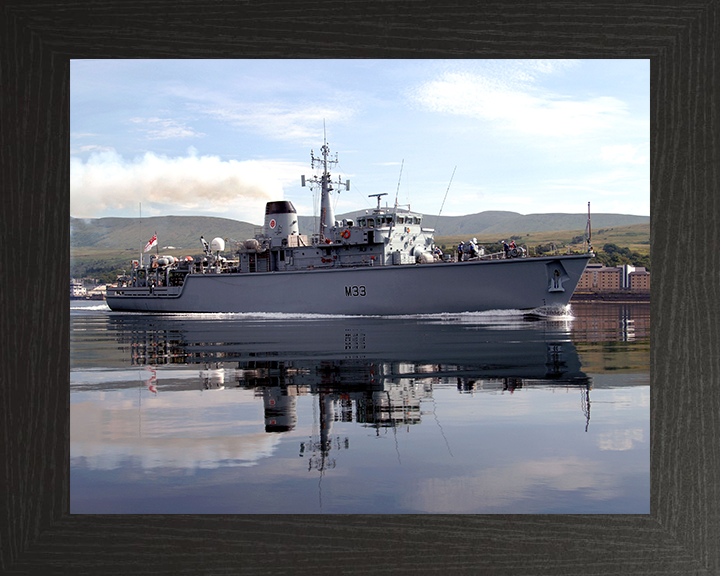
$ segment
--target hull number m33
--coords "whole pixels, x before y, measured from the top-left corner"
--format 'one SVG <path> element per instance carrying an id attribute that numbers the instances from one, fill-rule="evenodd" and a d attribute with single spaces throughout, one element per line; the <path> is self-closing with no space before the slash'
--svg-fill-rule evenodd
<path id="1" fill-rule="evenodd" d="M 366 297 L 366 287 L 363 285 L 359 286 L 355 285 L 353 286 L 345 286 L 345 295 L 348 297 Z"/>

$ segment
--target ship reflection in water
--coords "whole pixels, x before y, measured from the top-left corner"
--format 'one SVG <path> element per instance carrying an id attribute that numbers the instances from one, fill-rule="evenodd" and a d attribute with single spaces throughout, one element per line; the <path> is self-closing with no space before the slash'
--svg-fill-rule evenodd
<path id="1" fill-rule="evenodd" d="M 590 379 L 582 373 L 574 345 L 568 341 L 564 322 L 549 322 L 542 326 L 544 338 L 538 340 L 536 331 L 509 328 L 504 323 L 483 327 L 470 323 L 460 330 L 452 325 L 457 319 L 424 323 L 422 337 L 426 344 L 417 347 L 417 322 L 362 320 L 359 327 L 346 327 L 357 321 L 345 319 L 310 323 L 307 327 L 314 348 L 324 351 L 319 357 L 309 351 L 305 339 L 291 336 L 283 322 L 258 322 L 251 328 L 244 322 L 242 327 L 258 342 L 232 341 L 240 335 L 233 321 L 219 329 L 217 321 L 204 322 L 196 320 L 168 325 L 161 317 L 151 320 L 154 329 L 147 329 L 147 318 L 128 316 L 112 319 L 121 343 L 129 333 L 133 365 L 184 364 L 202 363 L 201 375 L 204 390 L 229 387 L 250 390 L 263 399 L 265 431 L 269 433 L 294 431 L 297 423 L 297 397 L 311 395 L 316 397 L 319 439 L 301 443 L 300 454 L 313 453 L 308 467 L 322 470 L 336 463 L 327 453 L 333 448 L 349 448 L 349 438 L 330 438 L 333 421 L 350 422 L 376 429 L 415 425 L 421 422 L 421 401 L 432 401 L 433 386 L 455 384 L 459 392 L 488 391 L 512 392 L 524 386 L 576 386 L 584 396 L 583 412 L 588 426 L 590 414 Z M 390 361 L 395 357 L 408 358 L 405 362 Z M 209 342 L 211 334 L 219 341 Z"/>
<path id="2" fill-rule="evenodd" d="M 612 480 L 604 469 L 595 487 L 591 475 L 607 465 L 607 455 L 642 454 L 648 461 L 647 478 L 639 482 L 649 490 L 649 431 L 648 408 L 643 405 L 633 421 L 613 431 L 614 415 L 602 414 L 595 433 L 590 409 L 598 393 L 602 403 L 638 410 L 634 396 L 649 397 L 647 378 L 634 373 L 622 381 L 606 375 L 591 376 L 583 372 L 573 337 L 573 319 L 526 320 L 520 315 L 493 316 L 486 314 L 396 318 L 307 317 L 226 315 L 142 315 L 105 313 L 72 315 L 71 426 L 71 508 L 73 512 L 229 512 L 346 512 L 353 513 L 595 511 L 630 512 L 645 510 L 650 494 L 629 505 L 627 480 Z M 526 467 L 541 480 L 534 486 L 524 486 L 514 505 L 507 494 L 490 502 L 498 487 L 481 485 L 498 480 L 487 470 L 509 462 L 519 471 Z M 637 465 L 629 464 L 632 471 L 623 473 L 637 483 Z M 558 500 L 561 493 L 579 497 L 577 502 Z M 387 439 L 395 446 L 388 462 Z M 457 509 L 461 492 L 467 508 Z M 593 323 L 593 343 L 601 336 Z"/>

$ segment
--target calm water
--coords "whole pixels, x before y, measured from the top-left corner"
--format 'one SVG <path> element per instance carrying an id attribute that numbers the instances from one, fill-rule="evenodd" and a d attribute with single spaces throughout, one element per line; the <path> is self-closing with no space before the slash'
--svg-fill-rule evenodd
<path id="1" fill-rule="evenodd" d="M 649 513 L 649 304 L 572 304 L 572 318 L 528 319 L 518 312 L 392 318 L 222 314 L 202 315 L 153 315 L 110 312 L 103 302 L 71 302 L 71 512 L 85 513 Z"/>

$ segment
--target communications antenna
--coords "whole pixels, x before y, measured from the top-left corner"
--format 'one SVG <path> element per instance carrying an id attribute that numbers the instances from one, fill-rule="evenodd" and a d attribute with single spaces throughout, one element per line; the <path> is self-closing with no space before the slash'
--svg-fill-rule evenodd
<path id="1" fill-rule="evenodd" d="M 313 169 L 318 168 L 322 168 L 322 176 L 316 175 L 309 179 L 301 175 L 301 182 L 302 186 L 319 187 L 321 192 L 320 223 L 318 233 L 322 240 L 326 238 L 328 229 L 334 227 L 335 218 L 330 195 L 334 189 L 334 185 L 338 187 L 338 194 L 340 187 L 344 187 L 346 190 L 350 190 L 350 181 L 341 182 L 339 176 L 337 181 L 333 182 L 328 168 L 338 163 L 337 154 L 332 159 L 329 145 L 324 137 L 324 143 L 321 149 L 321 156 L 315 156 L 314 151 L 311 149 L 311 164 Z"/>
<path id="2" fill-rule="evenodd" d="M 451 176 L 451 178 L 442 203 L 438 215 L 435 226 L 436 230 L 439 223 L 440 216 L 444 207 L 445 202 L 456 170 L 457 166 L 456 165 Z"/>

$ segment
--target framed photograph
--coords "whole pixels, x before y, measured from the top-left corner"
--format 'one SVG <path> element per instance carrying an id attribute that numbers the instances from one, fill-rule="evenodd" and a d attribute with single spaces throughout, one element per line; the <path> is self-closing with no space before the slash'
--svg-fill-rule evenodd
<path id="1" fill-rule="evenodd" d="M 1 219 L 7 257 L 1 278 L 6 372 L 2 389 L 6 495 L 0 567 L 13 573 L 227 572 L 351 573 L 362 571 L 572 574 L 587 570 L 600 574 L 640 572 L 669 574 L 710 573 L 718 569 L 717 499 L 712 494 L 716 469 L 713 303 L 707 281 L 715 235 L 713 193 L 718 185 L 714 69 L 718 23 L 716 4 L 583 6 L 461 6 L 341 4 L 337 12 L 269 4 L 182 6 L 149 3 L 138 13 L 116 4 L 39 9 L 10 1 L 2 7 L 3 136 L 8 144 L 0 150 L 4 187 L 10 193 Z M 410 59 L 408 70 L 421 59 L 515 58 L 519 51 L 557 59 L 649 61 L 650 149 L 605 147 L 606 160 L 650 161 L 650 245 L 654 254 L 652 298 L 647 310 L 622 326 L 628 356 L 601 359 L 603 375 L 581 382 L 597 355 L 589 322 L 604 322 L 594 309 L 584 311 L 586 344 L 555 348 L 567 336 L 532 338 L 524 328 L 498 339 L 496 326 L 476 322 L 469 328 L 496 345 L 469 362 L 473 349 L 456 324 L 404 322 L 392 331 L 375 321 L 349 327 L 329 318 L 316 323 L 337 347 L 329 360 L 342 362 L 317 374 L 303 361 L 318 351 L 299 344 L 274 323 L 256 322 L 244 332 L 230 322 L 224 338 L 205 338 L 218 325 L 166 326 L 158 316 L 150 327 L 122 318 L 113 329 L 123 337 L 98 347 L 90 324 L 73 329 L 66 293 L 70 283 L 71 169 L 70 83 L 72 63 L 91 64 L 91 59 L 330 59 Z M 258 455 L 275 449 L 267 441 L 297 429 L 292 458 L 314 472 L 290 515 L 272 500 L 292 501 L 293 481 L 255 492 L 264 507 L 234 508 L 243 484 L 211 477 L 220 468 L 200 465 L 207 454 L 192 439 L 173 453 L 164 444 L 160 423 L 169 413 L 148 408 L 164 389 L 182 394 L 186 382 L 177 374 L 157 383 L 157 357 L 201 357 L 210 341 L 212 354 L 230 354 L 245 388 L 236 393 L 262 407 L 263 432 L 255 445 L 232 446 L 214 459 L 260 470 Z M 536 468 L 510 465 L 493 483 L 494 502 L 510 502 L 510 506 L 464 508 L 452 480 L 469 452 L 456 425 L 432 418 L 436 403 L 445 402 L 450 414 L 450 378 L 454 401 L 483 398 L 470 412 L 500 419 L 511 393 L 556 416 L 556 432 L 569 436 L 562 419 L 571 412 L 581 419 L 579 437 L 594 433 L 594 415 L 649 401 L 650 426 L 631 426 L 622 435 L 596 435 L 593 445 L 601 457 L 576 481 L 582 447 L 558 458 L 531 409 L 516 439 L 492 439 L 492 425 L 474 431 L 486 457 L 501 460 L 521 446 L 549 451 L 535 456 Z M 103 386 L 92 372 L 93 358 L 113 358 L 133 365 L 132 388 L 113 387 L 118 411 L 132 401 L 136 420 L 115 425 L 138 426 L 138 438 L 151 439 L 139 453 L 108 442 L 83 448 L 87 465 L 76 481 L 83 508 L 73 511 L 71 472 L 71 348 L 83 350 L 85 394 Z M 322 492 L 323 473 L 354 466 L 346 457 L 366 441 L 370 430 L 388 445 L 398 472 L 363 494 L 372 477 Z M 643 508 L 629 491 L 604 509 L 602 487 L 611 490 L 603 458 L 649 442 L 650 491 Z M 131 480 L 142 468 L 118 463 L 156 458 L 154 468 L 173 468 L 187 456 L 215 489 L 221 485 L 227 506 L 184 507 L 185 484 L 181 476 Z M 439 492 L 453 497 L 422 502 L 412 480 L 423 468 L 412 463 L 428 456 L 412 439 L 435 425 L 422 442 L 441 446 L 432 469 L 445 464 L 449 480 Z M 649 362 L 639 372 L 651 377 L 638 398 L 619 398 L 609 371 L 631 365 L 652 324 Z M 195 364 L 203 390 L 193 390 L 213 418 L 220 414 L 214 397 L 229 365 Z M 549 380 L 554 366 L 566 393 L 572 386 L 574 413 L 551 398 L 550 383 L 534 390 L 540 364 Z M 377 398 L 365 391 L 332 388 L 346 376 L 378 380 Z M 199 130 L 148 115 L 136 123 L 137 130 Z M 349 240 L 359 222 L 345 221 L 334 238 L 322 226 L 310 234 L 328 234 L 328 248 Z M 97 491 L 99 477 L 129 497 L 110 506 Z M 77 414 L 76 431 L 105 418 L 88 403 Z M 131 260 L 163 247 L 162 234 L 148 235 Z M 537 363 L 506 359 L 499 369 L 487 360 L 505 355 L 532 358 L 539 341 L 543 359 Z M 245 342 L 254 334 L 252 357 L 238 358 L 232 336 Z M 367 299 L 368 285 L 355 282 L 343 299 Z M 219 247 L 207 236 L 208 265 L 221 266 Z M 398 220 L 379 223 L 369 206 L 363 227 L 401 226 Z M 567 481 L 582 496 L 577 507 L 565 505 Z M 550 295 L 562 291 L 564 268 L 545 286 Z M 217 426 L 232 426 L 243 420 L 243 397 L 234 414 Z M 297 394 L 275 393 L 274 384 L 291 380 Z M 262 343 L 289 358 L 263 358 Z M 468 502 L 478 503 L 477 485 L 467 485 Z M 629 478 L 644 464 L 625 459 Z M 289 213 L 281 212 L 267 224 L 273 231 Z M 172 287 L 168 275 L 147 290 Z M 86 80 L 111 89 L 100 74 Z M 413 498 L 397 498 L 402 483 Z M 137 371 L 146 371 L 147 380 L 134 382 Z M 300 386 L 323 391 L 304 396 Z M 383 352 L 400 349 L 396 359 Z M 612 116 L 613 109 L 592 112 Z"/>

